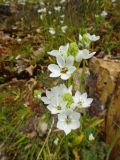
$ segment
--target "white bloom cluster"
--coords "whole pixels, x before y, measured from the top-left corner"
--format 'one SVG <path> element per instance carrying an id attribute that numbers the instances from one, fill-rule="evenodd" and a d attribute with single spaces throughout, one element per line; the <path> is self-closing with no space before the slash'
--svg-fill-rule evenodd
<path id="1" fill-rule="evenodd" d="M 50 64 L 48 67 L 48 68 L 51 72 L 50 77 L 59 77 L 63 80 L 65 80 L 69 79 L 76 69 L 76 66 L 75 68 L 74 63 L 75 61 L 79 63 L 80 62 L 85 59 L 89 59 L 93 56 L 94 56 L 96 52 L 89 53 L 91 52 L 87 49 L 80 50 L 78 49 L 74 55 L 69 54 L 69 52 L 70 44 L 68 44 L 64 46 L 60 46 L 59 49 L 60 50 L 53 50 L 47 53 L 50 55 L 56 57 L 56 60 L 57 64 Z M 89 38 L 93 41 L 98 40 L 99 38 L 99 36 L 92 35 L 88 34 Z"/>
<path id="2" fill-rule="evenodd" d="M 74 57 L 70 55 L 69 57 L 67 54 L 69 46 L 69 44 L 65 45 L 67 46 L 60 46 L 59 50 L 54 50 L 50 52 L 47 53 L 49 54 L 56 57 L 57 65 L 55 64 L 50 64 L 48 67 L 48 68 L 51 72 L 50 77 L 59 77 L 64 80 L 66 80 L 70 78 L 72 74 L 76 69 L 76 67 L 74 65 Z"/>
<path id="3" fill-rule="evenodd" d="M 80 93 L 78 90 L 73 96 L 72 90 L 72 86 L 71 86 L 67 88 L 64 84 L 61 84 L 57 86 L 52 88 L 51 89 L 50 91 L 46 90 L 46 96 L 40 97 L 40 98 L 44 103 L 47 107 L 51 114 L 57 114 L 58 116 L 57 128 L 64 131 L 67 134 L 71 132 L 71 131 L 80 127 L 80 114 L 83 109 L 90 107 L 91 104 L 93 100 L 92 98 L 88 98 L 87 93 Z M 80 50 L 76 42 L 72 42 L 74 43 L 67 44 L 63 46 L 60 46 L 58 50 L 53 50 L 47 53 L 50 55 L 56 58 L 56 63 L 58 64 L 52 64 L 48 65 L 48 69 L 50 70 L 50 77 L 59 77 L 63 80 L 68 80 L 79 66 L 80 65 L 75 65 L 83 60 L 85 60 L 91 58 L 96 52 L 89 53 L 91 52 L 87 49 L 84 49 Z M 99 40 L 100 37 L 95 35 L 91 35 L 87 32 L 84 36 L 79 35 L 79 40 L 83 46 L 89 46 L 90 42 Z M 51 34 L 55 34 L 55 32 L 54 28 L 50 28 L 50 30 Z M 67 26 L 63 26 L 63 31 L 64 33 L 67 28 Z"/>
<path id="4" fill-rule="evenodd" d="M 41 97 L 41 99 L 47 106 L 48 110 L 50 110 L 51 114 L 58 114 L 58 117 L 57 128 L 63 130 L 66 134 L 70 133 L 72 129 L 76 129 L 80 127 L 80 113 L 75 110 L 80 109 L 90 107 L 91 104 L 93 100 L 92 98 L 87 98 L 87 93 L 85 93 L 81 94 L 78 90 L 73 97 L 72 92 L 72 87 L 71 85 L 68 89 L 64 84 L 60 84 L 59 86 L 53 87 L 50 91 L 46 91 L 46 96 Z"/>

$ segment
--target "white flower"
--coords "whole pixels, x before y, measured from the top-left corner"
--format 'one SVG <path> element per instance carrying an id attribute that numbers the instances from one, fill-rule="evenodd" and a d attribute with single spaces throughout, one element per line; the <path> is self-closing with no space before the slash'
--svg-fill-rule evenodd
<path id="1" fill-rule="evenodd" d="M 61 10 L 61 6 L 56 6 L 55 5 L 54 10 L 59 12 Z"/>
<path id="2" fill-rule="evenodd" d="M 113 3 L 117 1 L 116 0 L 112 0 Z"/>
<path id="3" fill-rule="evenodd" d="M 69 109 L 66 110 L 66 111 L 59 114 L 58 113 L 58 117 L 57 128 L 61 130 L 65 130 L 64 131 L 66 134 L 70 133 L 72 129 L 76 129 L 80 127 L 80 120 L 79 122 L 80 117 L 80 113 L 75 112 Z"/>
<path id="4" fill-rule="evenodd" d="M 48 14 L 51 15 L 53 13 L 50 11 L 48 11 Z"/>
<path id="5" fill-rule="evenodd" d="M 88 33 L 87 32 L 87 37 L 92 41 L 96 41 L 100 39 L 100 36 L 92 35 Z"/>
<path id="6" fill-rule="evenodd" d="M 51 91 L 46 91 L 46 96 L 41 97 L 41 100 L 45 103 L 43 104 L 47 104 L 47 108 L 51 111 L 52 114 L 55 114 L 60 113 L 66 110 L 66 107 L 68 102 L 64 100 L 64 95 L 68 94 L 71 95 L 72 95 L 72 89 L 71 85 L 68 89 L 64 84 L 62 84 L 58 86 L 52 88 Z"/>
<path id="7" fill-rule="evenodd" d="M 62 97 L 64 96 L 62 95 L 69 93 L 71 96 L 72 94 L 72 87 L 71 85 L 68 89 L 64 84 L 59 84 L 61 85 L 52 88 L 51 91 L 46 90 L 46 96 L 41 97 L 41 99 L 44 103 L 45 104 L 50 104 L 54 101 L 52 101 L 53 97 L 55 98 L 63 96 Z"/>
<path id="8" fill-rule="evenodd" d="M 95 138 L 92 133 L 89 135 L 89 141 L 93 141 Z"/>
<path id="9" fill-rule="evenodd" d="M 65 17 L 65 16 L 64 14 L 59 17 L 63 18 Z"/>
<path id="10" fill-rule="evenodd" d="M 69 44 L 62 46 L 59 47 L 59 50 L 53 50 L 47 53 L 49 54 L 49 55 L 57 57 L 57 56 L 61 55 L 63 57 L 67 57 L 67 53 L 69 48 Z"/>
<path id="11" fill-rule="evenodd" d="M 64 84 L 60 84 L 60 85 L 52 88 L 51 91 L 55 93 L 55 95 L 59 96 L 63 96 L 64 94 L 68 93 L 72 95 L 72 87 L 71 85 L 68 89 Z"/>
<path id="12" fill-rule="evenodd" d="M 75 96 L 73 98 L 74 102 L 71 107 L 74 109 L 77 107 L 81 109 L 83 108 L 87 108 L 90 107 L 91 104 L 93 100 L 92 98 L 87 98 L 87 93 L 86 92 L 82 94 L 78 91 L 76 91 Z"/>
<path id="13" fill-rule="evenodd" d="M 62 26 L 61 29 L 63 33 L 65 33 L 67 28 L 69 27 L 66 26 Z"/>
<path id="14" fill-rule="evenodd" d="M 66 108 L 67 102 L 63 100 L 63 98 L 62 97 L 58 97 L 57 95 L 57 97 L 55 96 L 53 97 L 52 98 L 51 102 L 47 107 L 49 111 L 50 109 L 51 113 L 51 114 L 55 114 L 60 113 L 66 110 Z"/>
<path id="15" fill-rule="evenodd" d="M 49 33 L 53 35 L 56 33 L 55 29 L 51 27 L 49 29 Z"/>
<path id="16" fill-rule="evenodd" d="M 58 65 L 54 64 L 50 64 L 48 67 L 48 68 L 52 73 L 51 72 L 50 77 L 61 77 L 61 79 L 66 80 L 70 78 L 72 73 L 76 70 L 75 66 L 73 66 L 74 61 L 74 57 L 73 56 L 69 56 L 65 58 L 64 58 L 61 56 L 57 56 L 57 61 Z"/>
<path id="17" fill-rule="evenodd" d="M 94 52 L 90 53 L 89 50 L 85 49 L 81 50 L 79 50 L 76 56 L 76 61 L 79 62 L 83 59 L 88 59 L 95 55 L 96 52 Z"/>
<path id="18" fill-rule="evenodd" d="M 46 8 L 40 8 L 42 9 L 38 9 L 37 12 L 40 13 L 46 13 Z"/>
<path id="19" fill-rule="evenodd" d="M 87 36 L 87 38 L 91 41 L 96 41 L 100 39 L 100 36 L 96 36 L 95 34 L 92 35 L 88 33 L 87 33 L 83 35 Z M 82 41 L 83 39 L 83 37 L 80 33 L 79 35 L 79 41 Z"/>
<path id="20" fill-rule="evenodd" d="M 109 14 L 105 11 L 101 11 L 103 12 L 99 15 L 103 16 L 101 17 L 105 17 Z"/>

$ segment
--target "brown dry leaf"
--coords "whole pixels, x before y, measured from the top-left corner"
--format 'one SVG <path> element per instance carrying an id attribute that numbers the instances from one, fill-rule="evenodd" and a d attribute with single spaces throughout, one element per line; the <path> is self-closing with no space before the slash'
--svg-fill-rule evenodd
<path id="1" fill-rule="evenodd" d="M 34 67 L 35 69 L 36 65 L 34 66 L 31 65 L 25 69 L 30 75 L 31 77 L 33 75 Z"/>
<path id="2" fill-rule="evenodd" d="M 8 40 L 12 40 L 12 38 L 8 35 L 10 34 L 6 34 L 2 31 L 0 31 L 0 42 L 2 43 L 8 41 Z"/>

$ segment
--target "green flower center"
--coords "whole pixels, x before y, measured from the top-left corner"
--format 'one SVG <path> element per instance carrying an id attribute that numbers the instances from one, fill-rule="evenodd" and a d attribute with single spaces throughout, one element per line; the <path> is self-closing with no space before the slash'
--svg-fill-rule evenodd
<path id="1" fill-rule="evenodd" d="M 69 108 L 74 101 L 73 102 L 73 98 L 71 94 L 69 93 L 65 93 L 67 94 L 64 94 L 63 98 L 66 102 L 67 100 L 67 108 Z"/>

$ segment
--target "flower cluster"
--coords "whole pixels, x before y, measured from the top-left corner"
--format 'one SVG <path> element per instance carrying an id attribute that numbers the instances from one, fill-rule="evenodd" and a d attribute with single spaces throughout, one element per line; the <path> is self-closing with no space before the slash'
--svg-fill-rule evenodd
<path id="1" fill-rule="evenodd" d="M 78 91 L 77 90 L 74 96 L 72 94 L 72 87 L 71 85 L 68 89 L 64 84 L 60 84 L 59 86 L 53 87 L 49 92 L 47 89 L 46 94 L 46 96 L 41 97 L 41 100 L 46 104 L 48 109 L 51 113 L 52 114 L 57 114 L 58 116 L 57 128 L 63 130 L 66 134 L 70 133 L 72 129 L 76 129 L 80 127 L 80 110 L 86 108 L 90 107 L 91 104 L 93 100 L 92 98 L 87 98 L 87 93 L 84 93 L 82 94 Z M 79 112 L 77 111 L 78 109 L 79 111 Z"/>
<path id="2" fill-rule="evenodd" d="M 50 91 L 46 90 L 46 96 L 41 97 L 41 99 L 47 107 L 51 114 L 57 114 L 58 116 L 57 128 L 63 130 L 66 134 L 70 133 L 72 129 L 76 129 L 80 127 L 80 124 L 81 110 L 90 107 L 91 103 L 92 103 L 93 99 L 87 97 L 87 93 L 80 93 L 78 90 L 73 96 L 72 89 L 72 83 L 70 80 L 71 84 L 67 85 L 71 87 L 68 87 L 67 88 L 65 84 L 61 84 L 55 87 L 51 88 L 51 90 Z M 87 49 L 89 48 L 92 41 L 98 41 L 100 37 L 95 35 L 91 35 L 87 33 L 82 36 L 83 35 L 79 35 L 79 42 L 83 48 L 84 46 L 85 48 L 80 50 L 78 44 L 75 42 L 68 44 L 59 47 L 59 50 L 53 50 L 47 53 L 50 55 L 54 57 L 55 57 L 56 61 L 57 64 L 52 64 L 48 65 L 48 68 L 51 73 L 50 72 L 50 77 L 59 77 L 63 80 L 66 80 L 71 79 L 72 74 L 77 70 L 79 66 L 78 64 L 83 60 L 85 60 L 90 58 L 96 53 L 94 52 L 89 53 L 91 52 Z"/>
<path id="3" fill-rule="evenodd" d="M 86 33 L 82 35 L 80 33 L 79 36 L 79 43 L 82 47 L 89 48 L 90 48 L 91 42 L 94 42 L 100 39 L 100 36 L 92 35 L 88 33 Z"/>
<path id="4" fill-rule="evenodd" d="M 79 50 L 79 49 L 76 43 L 72 43 L 64 46 L 60 46 L 59 49 L 60 50 L 53 50 L 50 52 L 47 53 L 50 55 L 56 57 L 56 60 L 57 64 L 50 64 L 48 67 L 48 68 L 51 72 L 50 77 L 59 77 L 63 80 L 65 80 L 69 79 L 76 69 L 75 62 L 79 62 L 78 63 L 85 59 L 88 59 L 95 55 L 96 52 L 91 52 L 87 49 L 85 49 Z M 80 35 L 79 36 L 79 40 L 82 46 L 89 47 L 91 42 L 99 40 L 100 37 L 95 35 L 91 35 L 88 33 L 86 34 L 84 34 L 83 37 Z"/>

